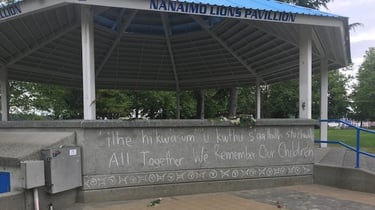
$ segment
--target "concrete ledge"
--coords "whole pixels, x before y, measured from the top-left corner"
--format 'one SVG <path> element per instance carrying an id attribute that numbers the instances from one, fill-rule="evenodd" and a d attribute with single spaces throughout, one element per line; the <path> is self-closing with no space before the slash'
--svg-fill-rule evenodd
<path id="1" fill-rule="evenodd" d="M 5 128 L 107 128 L 111 128 L 128 127 L 132 128 L 145 127 L 201 127 L 224 126 L 234 126 L 228 121 L 224 122 L 217 120 L 210 120 L 206 119 L 204 120 L 192 119 L 190 120 L 68 120 L 38 121 L 16 121 L 0 122 L 0 129 Z M 258 119 L 255 126 L 313 126 L 318 125 L 318 121 L 314 120 L 300 119 Z"/>
<path id="2" fill-rule="evenodd" d="M 177 127 L 181 128 L 188 127 L 200 127 L 227 126 L 231 126 L 230 122 L 224 122 L 212 120 L 198 120 L 193 119 L 189 120 L 123 120 L 125 121 L 119 120 L 110 120 L 88 121 L 82 121 L 82 128 L 119 128 L 123 127 L 130 128 L 143 128 L 152 127 L 161 128 L 166 127 L 168 128 L 173 127 L 171 128 Z"/>
<path id="3" fill-rule="evenodd" d="M 316 164 L 314 167 L 314 183 L 317 184 L 326 185 L 334 187 L 352 190 L 364 192 L 375 193 L 375 174 L 371 172 L 353 168 L 348 168 L 338 167 L 326 165 Z"/>
<path id="4" fill-rule="evenodd" d="M 256 126 L 313 126 L 318 125 L 318 121 L 317 120 L 301 119 L 257 119 L 256 124 Z"/>
<path id="5" fill-rule="evenodd" d="M 76 144 L 75 133 L 71 132 L 0 132 L 0 166 L 14 166 L 19 167 L 20 161 L 25 160 L 37 159 L 41 159 L 41 155 L 40 150 L 46 148 L 50 148 L 61 145 L 72 144 Z"/>
<path id="6" fill-rule="evenodd" d="M 91 202 L 100 202 L 113 201 L 128 200 L 163 197 L 178 195 L 184 195 L 200 193 L 207 193 L 218 192 L 233 191 L 255 189 L 273 187 L 286 186 L 304 184 L 313 184 L 312 175 L 307 176 L 298 176 L 274 178 L 251 179 L 235 180 L 224 181 L 202 182 L 175 184 L 156 185 L 136 187 L 116 188 L 102 190 L 80 191 L 78 194 L 78 202 L 86 203 Z"/>
<path id="7" fill-rule="evenodd" d="M 218 120 L 201 120 L 194 119 L 190 120 L 65 120 L 57 121 L 59 120 L 49 121 L 16 121 L 0 122 L 0 129 L 5 128 L 114 128 L 127 127 L 131 128 L 148 127 L 200 127 L 223 126 L 231 126 L 231 122 L 222 122 Z"/>

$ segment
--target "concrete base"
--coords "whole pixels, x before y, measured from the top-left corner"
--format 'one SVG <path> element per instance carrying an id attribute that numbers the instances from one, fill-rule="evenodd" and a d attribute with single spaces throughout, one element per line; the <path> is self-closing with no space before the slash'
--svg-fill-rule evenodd
<path id="1" fill-rule="evenodd" d="M 364 192 L 375 193 L 375 173 L 358 169 L 352 168 L 347 168 L 339 167 L 324 165 L 314 165 L 314 183 L 317 184 L 325 185 L 352 190 Z"/>
<path id="2" fill-rule="evenodd" d="M 70 206 L 76 203 L 77 194 L 77 190 L 75 189 L 56 194 L 50 194 L 46 193 L 43 187 L 38 189 L 39 193 L 38 192 L 39 198 L 39 210 L 50 210 L 49 206 L 52 204 L 55 210 L 61 210 L 66 209 Z M 0 194 L 0 210 L 34 210 L 34 205 L 33 190 L 26 190 L 21 192 L 15 192 Z"/>
<path id="3" fill-rule="evenodd" d="M 13 192 L 15 193 L 10 193 L 0 194 L 0 208 L 3 210 L 9 210 L 22 209 L 26 209 L 25 206 L 25 194 L 22 192 Z"/>
<path id="4" fill-rule="evenodd" d="M 206 193 L 232 191 L 245 190 L 264 188 L 295 185 L 306 184 L 312 184 L 313 181 L 312 176 L 296 176 L 292 177 L 269 178 L 255 179 L 249 179 L 225 181 L 201 182 L 178 184 L 158 185 L 134 187 L 118 188 L 103 190 L 80 191 L 78 194 L 78 202 L 86 203 L 93 202 L 120 201 L 123 200 L 130 200 L 162 197 L 180 195 L 185 195 L 201 193 Z"/>

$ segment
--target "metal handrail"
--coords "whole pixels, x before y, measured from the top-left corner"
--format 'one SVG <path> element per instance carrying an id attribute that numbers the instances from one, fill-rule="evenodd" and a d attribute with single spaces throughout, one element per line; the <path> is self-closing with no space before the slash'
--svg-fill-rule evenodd
<path id="1" fill-rule="evenodd" d="M 375 134 L 375 131 L 359 127 L 352 124 L 348 122 L 338 119 L 323 119 L 319 121 L 322 122 L 335 122 L 342 123 L 352 128 L 355 128 L 356 130 L 356 146 L 355 148 L 346 144 L 341 141 L 333 140 L 316 140 L 313 142 L 318 143 L 338 144 L 345 147 L 355 152 L 356 152 L 356 168 L 360 168 L 360 154 L 365 155 L 372 158 L 375 158 L 375 154 L 370 153 L 366 152 L 360 150 L 360 132 L 363 131 L 371 134 Z"/>
<path id="2" fill-rule="evenodd" d="M 373 134 L 375 134 L 375 131 L 373 130 L 362 128 L 349 123 L 349 122 L 338 119 L 323 119 L 319 121 L 322 122 L 336 122 L 344 124 L 350 127 L 354 128 L 358 130 L 358 129 L 365 132 Z"/>

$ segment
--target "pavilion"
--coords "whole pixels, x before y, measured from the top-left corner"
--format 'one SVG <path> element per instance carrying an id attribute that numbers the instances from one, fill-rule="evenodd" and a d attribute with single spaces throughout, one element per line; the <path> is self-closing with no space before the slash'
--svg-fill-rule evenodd
<path id="1" fill-rule="evenodd" d="M 17 80 L 55 84 L 83 88 L 84 98 L 84 120 L 96 120 L 95 93 L 96 88 L 108 88 L 142 90 L 163 90 L 176 91 L 179 105 L 179 91 L 248 86 L 259 86 L 299 77 L 300 87 L 299 117 L 303 119 L 311 119 L 311 88 L 312 74 L 320 72 L 322 82 L 321 119 L 327 118 L 328 70 L 347 66 L 351 61 L 350 55 L 348 18 L 328 13 L 296 6 L 271 0 L 240 0 L 236 1 L 222 0 L 190 0 L 180 1 L 158 0 L 17 0 L 12 4 L 3 4 L 0 9 L 0 69 L 2 120 L 8 121 L 8 80 Z M 260 95 L 258 90 L 257 117 L 260 118 Z"/>
<path id="2" fill-rule="evenodd" d="M 84 103 L 84 119 L 71 121 L 19 121 L 0 122 L 0 166 L 7 176 L 2 178 L 7 187 L 0 199 L 12 209 L 26 209 L 26 205 L 39 206 L 38 188 L 42 189 L 40 203 L 43 209 L 53 204 L 63 209 L 76 202 L 94 202 L 237 190 L 299 184 L 312 184 L 314 179 L 314 128 L 316 121 L 311 119 L 312 95 L 312 75 L 321 73 L 321 118 L 326 119 L 328 115 L 328 70 L 338 69 L 351 63 L 348 18 L 328 13 L 270 0 L 186 0 L 182 1 L 156 0 L 15 0 L 10 4 L 0 3 L 0 76 L 2 121 L 8 121 L 8 80 L 18 80 L 83 88 Z M 261 119 L 256 121 L 256 128 L 206 120 L 154 120 L 144 121 L 96 120 L 96 89 L 104 88 L 138 90 L 158 90 L 175 91 L 178 106 L 180 91 L 257 86 L 257 119 L 261 116 L 261 110 L 259 86 L 299 78 L 299 119 Z M 321 125 L 321 139 L 326 140 L 326 123 Z M 29 178 L 36 178 L 30 187 Z M 27 170 L 37 173 L 25 174 Z"/>

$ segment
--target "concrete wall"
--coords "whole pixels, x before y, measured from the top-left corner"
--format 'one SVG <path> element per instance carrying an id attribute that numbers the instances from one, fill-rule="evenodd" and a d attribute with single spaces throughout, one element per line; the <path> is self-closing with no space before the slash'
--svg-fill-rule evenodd
<path id="1" fill-rule="evenodd" d="M 74 132 L 77 144 L 82 147 L 83 186 L 79 191 L 79 201 L 92 201 L 119 200 L 192 193 L 247 189 L 262 187 L 268 187 L 284 185 L 312 183 L 313 163 L 313 127 L 316 121 L 295 119 L 289 120 L 268 119 L 258 121 L 255 128 L 251 128 L 245 125 L 241 126 L 234 126 L 226 123 L 202 120 L 120 121 L 71 121 L 31 122 L 14 122 L 0 123 L 0 132 Z"/>

